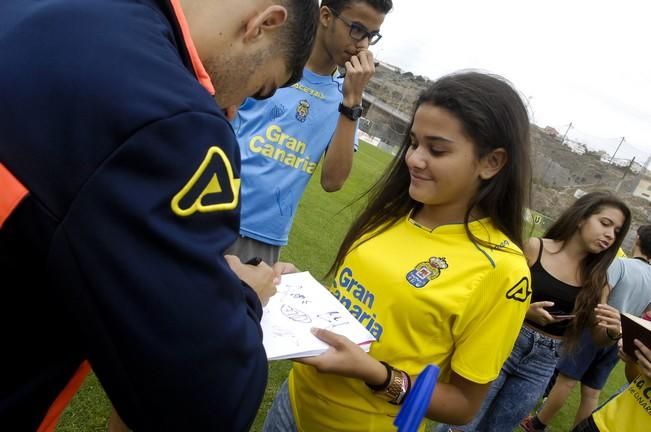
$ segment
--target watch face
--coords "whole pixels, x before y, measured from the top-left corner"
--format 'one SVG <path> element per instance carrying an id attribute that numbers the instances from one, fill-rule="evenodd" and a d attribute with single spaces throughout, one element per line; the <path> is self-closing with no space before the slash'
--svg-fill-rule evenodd
<path id="1" fill-rule="evenodd" d="M 339 112 L 343 114 L 350 119 L 355 121 L 359 119 L 363 113 L 363 109 L 361 105 L 357 105 L 352 107 L 346 107 L 345 105 L 341 104 L 339 106 Z"/>

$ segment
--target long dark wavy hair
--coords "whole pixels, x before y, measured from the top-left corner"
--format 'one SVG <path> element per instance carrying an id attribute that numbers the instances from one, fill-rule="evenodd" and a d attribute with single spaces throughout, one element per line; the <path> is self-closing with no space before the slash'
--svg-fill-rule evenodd
<path id="1" fill-rule="evenodd" d="M 612 193 L 604 191 L 599 191 L 586 194 L 580 198 L 562 214 L 544 234 L 544 238 L 563 242 L 563 246 L 577 231 L 579 225 L 589 217 L 609 207 L 619 209 L 625 217 L 624 223 L 616 235 L 614 244 L 607 249 L 597 254 L 589 253 L 580 264 L 580 278 L 582 287 L 576 299 L 574 309 L 575 318 L 565 332 L 565 350 L 571 350 L 575 347 L 582 330 L 589 327 L 593 324 L 594 309 L 600 301 L 603 290 L 607 283 L 607 269 L 617 255 L 619 249 L 630 227 L 631 219 L 631 212 L 627 205 Z"/>
<path id="2" fill-rule="evenodd" d="M 466 233 L 471 241 L 490 247 L 495 246 L 473 236 L 468 226 L 472 210 L 479 210 L 518 247 L 523 248 L 523 210 L 529 200 L 531 184 L 529 121 L 527 111 L 521 97 L 507 81 L 498 76 L 471 71 L 466 71 L 445 76 L 437 80 L 418 97 L 414 112 L 423 104 L 429 104 L 446 110 L 461 122 L 464 132 L 474 143 L 478 160 L 495 149 L 502 148 L 508 153 L 505 165 L 493 178 L 481 181 L 479 189 L 466 210 L 464 221 Z M 414 210 L 418 210 L 423 205 L 409 196 L 410 176 L 405 160 L 405 155 L 410 145 L 410 137 L 407 135 L 392 163 L 381 177 L 363 196 L 369 197 L 366 207 L 350 228 L 327 275 L 333 275 L 351 249 L 360 244 L 359 239 L 364 237 L 363 242 L 383 232 Z M 413 124 L 413 115 L 410 128 Z"/>

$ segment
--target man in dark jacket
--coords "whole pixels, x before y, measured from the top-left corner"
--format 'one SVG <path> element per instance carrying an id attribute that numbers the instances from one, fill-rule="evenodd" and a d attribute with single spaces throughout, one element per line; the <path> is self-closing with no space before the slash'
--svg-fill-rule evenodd
<path id="1" fill-rule="evenodd" d="M 5 0 L 0 3 L 0 316 L 0 431 L 50 430 L 87 370 L 87 359 L 128 427 L 137 430 L 248 430 L 264 393 L 267 369 L 260 328 L 261 305 L 273 292 L 274 271 L 266 265 L 254 266 L 224 261 L 223 252 L 239 234 L 239 151 L 224 110 L 250 95 L 264 97 L 297 80 L 309 55 L 315 31 L 318 5 L 314 0 Z"/>

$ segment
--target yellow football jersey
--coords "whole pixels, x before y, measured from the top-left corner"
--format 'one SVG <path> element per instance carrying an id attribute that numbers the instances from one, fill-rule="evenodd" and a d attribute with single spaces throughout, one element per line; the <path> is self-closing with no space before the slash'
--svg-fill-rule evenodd
<path id="1" fill-rule="evenodd" d="M 638 376 L 629 386 L 628 388 L 614 398 L 593 414 L 594 421 L 600 432 L 635 431 L 651 431 L 651 378 L 643 376 Z"/>
<path id="2" fill-rule="evenodd" d="M 529 304 L 531 294 L 529 269 L 521 251 L 486 218 L 468 225 L 474 235 L 495 245 L 491 248 L 471 243 L 462 224 L 441 226 L 434 230 L 424 229 L 407 217 L 384 232 L 362 244 L 348 254 L 330 289 L 332 293 L 378 340 L 371 346 L 370 355 L 414 376 L 421 372 L 428 363 L 440 366 L 439 382 L 448 382 L 451 370 L 476 383 L 487 383 L 496 379 L 515 342 Z M 379 398 L 361 381 L 319 373 L 310 366 L 296 364 L 289 376 L 290 397 L 299 431 L 385 431 L 396 430 L 392 424 L 399 408 Z"/>

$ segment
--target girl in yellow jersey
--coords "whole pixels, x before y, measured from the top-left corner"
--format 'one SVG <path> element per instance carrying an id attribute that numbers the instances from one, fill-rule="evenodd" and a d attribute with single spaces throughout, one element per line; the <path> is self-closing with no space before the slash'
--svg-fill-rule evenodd
<path id="1" fill-rule="evenodd" d="M 618 432 L 641 431 L 651 431 L 651 346 L 647 346 L 638 340 L 634 340 L 636 358 L 631 358 L 620 349 L 619 355 L 626 364 L 625 373 L 630 385 L 623 391 L 609 400 L 583 421 L 575 426 L 572 432 Z M 608 310 L 597 311 L 597 318 L 605 321 L 609 320 L 608 315 L 599 316 L 599 313 L 605 313 L 610 315 L 611 321 L 617 323 L 608 327 L 621 334 L 621 325 L 619 321 L 619 313 L 610 314 Z M 644 319 L 651 320 L 651 313 L 648 309 L 642 316 Z"/>
<path id="2" fill-rule="evenodd" d="M 391 166 L 372 189 L 368 205 L 348 231 L 331 270 L 335 277 L 330 291 L 377 339 L 368 354 L 346 339 L 322 329 L 314 333 L 333 347 L 325 354 L 295 363 L 288 379 L 277 396 L 266 420 L 264 431 L 395 431 L 392 423 L 411 383 L 427 364 L 438 364 L 441 372 L 426 415 L 436 421 L 461 424 L 471 420 L 512 348 L 530 302 L 530 272 L 522 252 L 523 210 L 530 189 L 529 122 L 525 107 L 516 91 L 500 77 L 473 72 L 448 75 L 434 82 L 419 98 L 408 136 Z"/>

